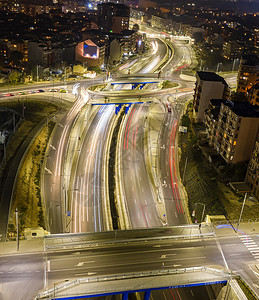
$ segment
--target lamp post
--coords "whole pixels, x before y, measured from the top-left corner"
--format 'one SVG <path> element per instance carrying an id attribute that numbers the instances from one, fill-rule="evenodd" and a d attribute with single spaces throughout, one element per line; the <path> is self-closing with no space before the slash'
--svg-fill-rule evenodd
<path id="1" fill-rule="evenodd" d="M 16 208 L 15 212 L 16 216 L 16 220 L 17 234 L 17 251 L 19 251 L 19 230 L 18 225 L 19 227 L 18 216 L 18 209 Z"/>
<path id="2" fill-rule="evenodd" d="M 195 210 L 198 204 L 201 205 L 203 205 L 203 209 L 202 213 L 201 222 L 199 223 L 202 223 L 205 211 L 205 209 L 206 205 L 202 203 L 195 203 Z M 195 215 L 195 211 L 194 209 L 192 216 L 194 217 Z"/>
<path id="3" fill-rule="evenodd" d="M 218 73 L 220 68 L 220 64 L 221 65 L 223 64 L 221 62 L 217 64 L 217 68 L 216 73 Z"/>
<path id="4" fill-rule="evenodd" d="M 242 206 L 239 219 L 237 226 L 237 231 L 241 220 L 241 219 L 244 207 L 247 195 L 247 193 L 245 193 L 245 194 Z"/>
<path id="5" fill-rule="evenodd" d="M 239 59 L 237 58 L 238 59 L 234 59 L 232 67 L 232 72 L 234 72 L 235 65 L 236 63 Z"/>

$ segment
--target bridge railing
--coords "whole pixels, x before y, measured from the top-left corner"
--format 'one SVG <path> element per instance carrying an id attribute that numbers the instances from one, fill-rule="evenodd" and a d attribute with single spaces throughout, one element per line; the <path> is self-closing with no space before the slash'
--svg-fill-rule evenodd
<path id="1" fill-rule="evenodd" d="M 226 224 L 233 225 L 238 223 L 239 221 L 238 219 L 235 219 L 231 220 L 224 220 L 212 221 L 213 226 L 221 225 Z M 240 223 L 254 223 L 259 222 L 259 218 L 252 218 L 250 219 L 242 219 L 241 218 Z"/>
<path id="2" fill-rule="evenodd" d="M 179 275 L 189 273 L 193 273 L 202 272 L 202 274 L 208 273 L 216 275 L 211 277 L 206 278 L 204 275 L 202 279 L 196 276 L 192 276 L 187 279 L 183 280 L 179 279 L 176 282 L 174 279 L 174 287 L 178 287 L 184 285 L 196 285 L 200 283 L 206 284 L 210 284 L 213 282 L 219 282 L 219 280 L 229 280 L 232 275 L 223 269 L 217 269 L 209 267 L 203 266 L 201 267 L 196 267 L 176 269 L 168 269 L 140 272 L 121 274 L 105 276 L 91 277 L 77 279 L 70 281 L 64 282 L 56 285 L 52 288 L 43 292 L 39 293 L 35 299 L 49 299 L 51 296 L 63 291 L 77 286 L 81 284 L 99 283 L 95 291 L 91 291 L 91 295 L 98 293 L 100 288 L 100 283 L 109 281 L 113 281 L 133 279 L 148 277 L 160 276 L 173 275 Z M 123 289 L 121 284 L 112 292 L 122 292 Z M 158 287 L 157 286 L 154 281 L 152 288 Z"/>

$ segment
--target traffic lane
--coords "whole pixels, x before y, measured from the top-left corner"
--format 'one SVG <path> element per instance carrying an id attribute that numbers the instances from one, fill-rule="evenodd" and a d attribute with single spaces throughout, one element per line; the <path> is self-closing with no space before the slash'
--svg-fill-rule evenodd
<path id="1" fill-rule="evenodd" d="M 0 298 L 5 300 L 18 299 L 32 299 L 43 287 L 43 259 L 41 254 L 37 255 L 29 254 L 31 255 L 26 255 L 6 256 L 0 258 Z"/>
<path id="2" fill-rule="evenodd" d="M 98 138 L 95 134 L 95 130 L 98 126 L 103 112 L 99 110 L 92 121 L 87 133 L 82 142 L 82 146 L 80 152 L 79 159 L 77 163 L 75 174 L 73 177 L 73 184 L 71 189 L 73 192 L 69 194 L 69 198 L 71 202 L 71 214 L 72 218 L 71 225 L 71 232 L 75 233 L 83 231 L 95 231 L 95 222 L 94 218 L 95 214 L 95 206 L 93 196 L 95 187 L 94 184 L 94 180 L 98 174 L 93 174 L 95 160 L 93 158 L 95 154 L 97 146 Z"/>
<path id="3" fill-rule="evenodd" d="M 103 203 L 104 199 L 102 193 L 103 187 L 102 173 L 104 161 L 103 160 L 105 140 L 108 134 L 109 126 L 111 120 L 114 115 L 114 107 L 110 106 L 111 107 L 101 107 L 90 126 L 90 127 L 85 138 L 79 159 L 75 178 L 76 177 L 74 189 L 78 189 L 78 193 L 73 193 L 72 204 L 72 232 L 91 232 L 104 230 L 106 227 L 103 220 Z"/>
<path id="4" fill-rule="evenodd" d="M 127 199 L 132 200 L 127 202 L 129 212 L 131 220 L 131 224 L 133 224 L 133 228 L 143 227 L 161 226 L 161 222 L 159 219 L 155 204 L 155 200 L 151 190 L 149 179 L 146 168 L 144 152 L 144 144 L 143 140 L 144 132 L 144 126 L 148 107 L 143 105 L 134 105 L 129 116 L 124 129 L 124 134 L 122 156 L 124 174 L 124 187 Z M 128 184 L 130 182 L 133 184 Z"/>
<path id="5" fill-rule="evenodd" d="M 142 65 L 140 69 L 137 71 L 140 73 L 150 73 L 154 71 L 156 66 L 165 56 L 167 51 L 167 47 L 162 41 L 158 39 L 154 39 L 157 43 L 158 47 L 157 48 L 157 52 L 154 53 L 146 63 Z"/>
<path id="6" fill-rule="evenodd" d="M 168 225 L 177 225 L 186 223 L 184 213 L 181 211 L 177 210 L 177 205 L 179 205 L 179 201 L 184 200 L 180 198 L 178 193 L 177 193 L 175 184 L 174 167 L 172 166 L 174 157 L 172 155 L 172 146 L 174 146 L 173 142 L 171 138 L 172 130 L 175 130 L 175 120 L 174 111 L 168 112 L 165 121 L 161 136 L 160 137 L 160 144 L 161 146 L 159 150 L 160 152 L 161 179 L 161 185 L 163 193 L 164 200 L 166 212 L 166 220 Z"/>
<path id="7" fill-rule="evenodd" d="M 48 154 L 49 158 L 46 159 L 46 163 L 44 171 L 44 196 L 46 203 L 46 207 L 48 218 L 49 225 L 51 233 L 59 233 L 64 232 L 64 214 L 65 210 L 64 203 L 65 195 L 64 182 L 66 174 L 64 174 L 64 167 L 65 155 L 67 147 L 69 134 L 71 130 L 72 126 L 71 125 L 84 104 L 84 100 L 80 97 L 78 97 L 74 104 L 73 104 L 68 112 L 61 118 L 60 117 L 56 119 L 57 125 L 53 131 L 50 143 L 51 146 L 48 149 Z"/>
<path id="8" fill-rule="evenodd" d="M 85 256 L 77 252 L 76 257 L 71 257 L 62 256 L 57 259 L 52 259 L 48 258 L 50 261 L 50 272 L 48 272 L 49 278 L 53 278 L 55 277 L 62 278 L 63 274 L 66 273 L 66 278 L 76 278 L 79 274 L 94 273 L 94 275 L 105 275 L 129 272 L 137 272 L 154 270 L 158 270 L 162 268 L 168 268 L 166 269 L 177 268 L 194 267 L 204 265 L 218 265 L 223 266 L 223 262 L 221 255 L 215 244 L 213 245 L 205 245 L 197 247 L 182 247 L 175 249 L 170 248 L 162 249 L 156 245 L 152 246 L 149 245 L 145 250 L 141 249 L 141 250 L 130 251 L 126 248 L 123 253 L 123 248 L 115 250 L 106 254 L 103 252 L 96 255 L 90 254 Z"/>

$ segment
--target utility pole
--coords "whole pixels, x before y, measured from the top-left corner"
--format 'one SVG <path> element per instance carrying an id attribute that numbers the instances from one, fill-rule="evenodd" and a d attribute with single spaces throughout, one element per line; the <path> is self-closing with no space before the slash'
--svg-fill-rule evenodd
<path id="1" fill-rule="evenodd" d="M 18 211 L 17 207 L 15 211 L 16 215 L 16 220 L 17 234 L 17 251 L 19 251 L 19 230 L 18 226 L 19 228 L 18 215 Z"/>
<path id="2" fill-rule="evenodd" d="M 237 226 L 237 231 L 241 220 L 241 219 L 244 207 L 247 195 L 247 193 L 245 193 L 245 194 L 242 206 L 239 219 Z"/>

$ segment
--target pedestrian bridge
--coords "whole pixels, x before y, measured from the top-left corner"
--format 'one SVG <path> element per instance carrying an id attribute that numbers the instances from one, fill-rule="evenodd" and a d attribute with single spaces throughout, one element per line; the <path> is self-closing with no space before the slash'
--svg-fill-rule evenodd
<path id="1" fill-rule="evenodd" d="M 67 281 L 55 286 L 52 288 L 39 294 L 35 299 L 78 299 L 113 295 L 118 294 L 122 294 L 122 300 L 127 300 L 130 293 L 144 292 L 144 300 L 149 300 L 150 295 L 152 290 L 172 289 L 177 288 L 197 286 L 216 284 L 226 284 L 230 278 L 230 274 L 223 270 L 206 267 L 198 267 L 194 268 L 172 269 L 137 273 L 123 274 L 108 276 L 91 277 Z"/>

